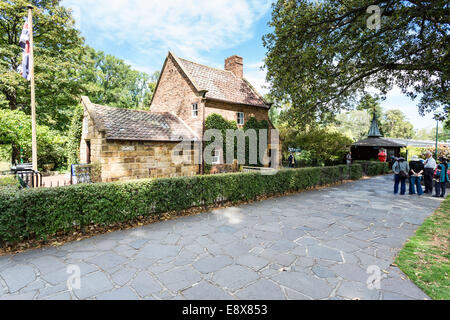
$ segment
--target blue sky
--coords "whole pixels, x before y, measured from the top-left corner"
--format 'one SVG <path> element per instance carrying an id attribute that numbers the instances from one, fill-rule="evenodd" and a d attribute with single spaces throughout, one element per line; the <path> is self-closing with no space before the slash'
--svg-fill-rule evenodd
<path id="1" fill-rule="evenodd" d="M 266 93 L 265 72 L 260 69 L 265 53 L 261 38 L 270 31 L 267 24 L 271 16 L 271 0 L 103 0 L 63 0 L 63 5 L 72 8 L 77 22 L 77 27 L 85 38 L 88 45 L 124 60 L 138 70 L 150 73 L 160 70 L 169 49 L 182 58 L 222 69 L 226 57 L 237 54 L 244 58 L 244 76 L 262 93 Z M 393 89 L 382 104 L 385 109 L 401 109 L 416 128 L 432 128 L 436 125 L 431 116 L 421 117 L 414 102 L 402 95 L 398 89 Z"/>

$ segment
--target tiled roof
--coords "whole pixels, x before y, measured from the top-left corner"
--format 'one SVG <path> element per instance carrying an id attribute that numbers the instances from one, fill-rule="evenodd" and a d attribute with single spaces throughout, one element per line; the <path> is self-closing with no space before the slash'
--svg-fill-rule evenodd
<path id="1" fill-rule="evenodd" d="M 97 128 L 101 131 L 105 131 L 106 135 L 106 139 L 111 140 L 148 141 L 181 141 L 185 139 L 191 140 L 196 138 L 194 134 L 183 121 L 173 114 L 168 112 L 159 113 L 126 109 L 104 106 L 90 103 L 85 104 Z"/>
<path id="2" fill-rule="evenodd" d="M 232 72 L 213 68 L 199 64 L 180 58 L 176 57 L 177 61 L 182 64 L 183 69 L 188 73 L 187 76 L 202 90 L 207 90 L 206 98 L 214 99 L 229 102 L 269 108 L 269 106 L 250 84 L 247 80 L 236 77 Z"/>
<path id="3" fill-rule="evenodd" d="M 352 145 L 352 146 L 363 147 L 406 147 L 406 144 L 400 143 L 387 139 L 376 137 L 370 137 L 363 140 L 357 142 Z"/>

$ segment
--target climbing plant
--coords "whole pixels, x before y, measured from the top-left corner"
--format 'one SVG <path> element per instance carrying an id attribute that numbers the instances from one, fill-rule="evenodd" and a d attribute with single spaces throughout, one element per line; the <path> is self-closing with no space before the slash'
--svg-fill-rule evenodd
<path id="1" fill-rule="evenodd" d="M 82 132 L 82 125 L 84 109 L 81 105 L 78 105 L 75 110 L 72 118 L 71 123 L 68 134 L 67 150 L 66 148 L 67 154 L 68 166 L 79 163 L 80 151 L 80 147 Z"/>

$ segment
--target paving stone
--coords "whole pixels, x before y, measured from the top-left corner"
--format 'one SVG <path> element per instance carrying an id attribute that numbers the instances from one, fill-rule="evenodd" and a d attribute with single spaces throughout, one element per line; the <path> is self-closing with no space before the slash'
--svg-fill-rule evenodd
<path id="1" fill-rule="evenodd" d="M 68 291 L 67 283 L 61 283 L 55 286 L 47 286 L 39 290 L 38 298 L 40 299 L 60 293 L 67 291 Z"/>
<path id="2" fill-rule="evenodd" d="M 279 300 L 286 299 L 279 285 L 269 280 L 261 279 L 240 290 L 235 293 L 235 296 L 243 300 Z"/>
<path id="3" fill-rule="evenodd" d="M 110 292 L 103 293 L 97 296 L 96 297 L 97 300 L 136 300 L 140 298 L 128 287 L 126 286 L 116 289 L 115 289 Z"/>
<path id="4" fill-rule="evenodd" d="M 80 299 L 84 299 L 93 297 L 99 294 L 110 290 L 114 288 L 111 282 L 107 277 L 105 273 L 99 271 L 99 272 L 92 273 L 81 277 L 80 289 L 73 289 L 74 294 Z"/>
<path id="5" fill-rule="evenodd" d="M 336 294 L 347 299 L 354 300 L 352 299 L 367 300 L 378 300 L 380 296 L 380 290 L 375 289 L 369 290 L 366 283 L 357 282 L 343 281 L 338 290 Z"/>
<path id="6" fill-rule="evenodd" d="M 386 292 L 391 292 L 410 297 L 416 299 L 422 300 L 427 299 L 431 299 L 410 281 L 405 278 L 405 281 L 400 278 L 388 278 L 381 280 L 380 286 L 382 290 Z"/>
<path id="7" fill-rule="evenodd" d="M 158 244 L 151 242 L 152 243 L 148 243 L 145 247 L 141 248 L 139 254 L 135 256 L 138 257 L 142 257 L 146 259 L 151 259 L 160 260 L 165 258 L 174 257 L 178 255 L 181 249 L 179 246 L 169 245 L 164 245 Z"/>
<path id="8" fill-rule="evenodd" d="M 54 295 L 45 297 L 43 300 L 72 300 L 72 297 L 70 293 L 68 292 L 62 292 Z"/>
<path id="9" fill-rule="evenodd" d="M 327 268 L 326 268 L 319 266 L 313 266 L 312 268 L 312 272 L 316 275 L 321 278 L 328 278 L 335 277 L 335 274 Z"/>
<path id="10" fill-rule="evenodd" d="M 53 271 L 53 272 L 42 275 L 41 276 L 42 280 L 43 279 L 52 285 L 56 285 L 60 283 L 65 283 L 70 275 L 68 272 L 69 263 L 68 265 L 58 270 Z M 70 265 L 72 265 L 80 268 L 80 275 L 82 276 L 99 270 L 99 268 L 93 265 L 86 263 L 82 262 L 78 262 L 76 263 Z"/>
<path id="11" fill-rule="evenodd" d="M 203 281 L 182 292 L 184 297 L 190 300 L 230 300 L 234 298 L 222 289 L 207 282 Z"/>
<path id="12" fill-rule="evenodd" d="M 288 196 L 225 209 L 98 236 L 57 247 L 43 248 L 0 258 L 0 299 L 65 299 L 71 297 L 67 287 L 66 265 L 81 265 L 82 289 L 74 293 L 84 299 L 201 299 L 206 298 L 229 299 L 352 299 L 356 297 L 364 299 L 430 299 L 398 270 L 389 266 L 404 243 L 415 231 L 418 225 L 438 207 L 441 202 L 434 199 L 413 197 L 405 198 L 395 197 L 391 194 L 392 176 L 383 176 L 325 189 Z M 390 272 L 382 281 L 379 296 L 367 289 L 366 282 L 370 275 L 366 270 L 369 265 L 375 265 Z M 1 288 L 9 283 L 11 288 Z"/>
<path id="13" fill-rule="evenodd" d="M 233 261 L 230 257 L 226 256 L 213 256 L 215 257 L 209 256 L 211 257 L 206 257 L 199 260 L 194 263 L 193 262 L 193 267 L 199 271 L 200 272 L 205 274 L 217 271 L 233 263 Z"/>
<path id="14" fill-rule="evenodd" d="M 175 292 L 181 291 L 186 289 L 203 280 L 199 273 L 189 266 L 184 267 L 176 268 L 164 273 L 162 273 L 157 276 L 160 281 L 168 288 L 172 291 Z"/>
<path id="15" fill-rule="evenodd" d="M 27 265 L 23 265 L 19 264 L 20 265 L 15 265 L 4 270 L 0 272 L 0 276 L 5 282 L 8 288 L 10 293 L 14 293 L 18 291 L 33 282 L 36 278 L 35 272 L 31 266 Z"/>
<path id="16" fill-rule="evenodd" d="M 341 262 L 343 261 L 342 258 L 340 251 L 320 245 L 316 245 L 312 246 L 308 246 L 308 256 L 315 258 L 330 260 Z"/>
<path id="17" fill-rule="evenodd" d="M 139 239 L 135 240 L 129 243 L 129 246 L 137 250 L 143 247 L 148 241 L 147 239 Z"/>
<path id="18" fill-rule="evenodd" d="M 414 300 L 414 298 L 413 298 L 398 294 L 386 291 L 384 291 L 383 294 L 383 300 Z"/>
<path id="19" fill-rule="evenodd" d="M 133 278 L 137 271 L 137 270 L 133 268 L 129 268 L 123 267 L 121 269 L 111 274 L 111 277 L 114 283 L 120 286 L 123 286 L 129 282 Z"/>
<path id="20" fill-rule="evenodd" d="M 242 266 L 234 265 L 233 266 L 229 266 L 217 272 L 213 275 L 212 280 L 219 285 L 230 290 L 231 291 L 235 291 L 258 279 L 258 274 L 250 269 Z"/>
<path id="21" fill-rule="evenodd" d="M 94 264 L 105 270 L 113 268 L 119 265 L 123 264 L 128 261 L 126 258 L 115 253 L 111 252 L 107 252 L 105 253 L 88 259 L 87 262 Z"/>
<path id="22" fill-rule="evenodd" d="M 15 294 L 0 296 L 0 300 L 32 300 L 37 295 L 37 291 L 32 291 L 34 292 L 29 292 L 21 294 Z"/>
<path id="23" fill-rule="evenodd" d="M 250 268 L 254 270 L 254 271 L 258 271 L 268 265 L 269 261 L 260 257 L 255 256 L 251 254 L 247 254 L 245 255 L 240 256 L 236 259 L 236 263 Z"/>
<path id="24" fill-rule="evenodd" d="M 270 262 L 279 264 L 284 266 L 288 266 L 292 264 L 295 260 L 297 257 L 295 256 L 290 254 L 280 253 L 275 250 L 271 249 L 264 249 L 258 256 L 270 261 Z"/>
<path id="25" fill-rule="evenodd" d="M 312 298 L 298 292 L 288 288 L 286 288 L 284 289 L 287 299 L 290 300 L 312 300 Z"/>
<path id="26" fill-rule="evenodd" d="M 100 251 L 109 250 L 110 250 L 116 247 L 118 244 L 116 241 L 107 239 L 98 239 L 95 243 L 95 247 L 99 249 Z"/>
<path id="27" fill-rule="evenodd" d="M 324 280 L 318 279 L 311 275 L 301 272 L 283 272 L 279 274 L 272 277 L 271 279 L 283 286 L 290 288 L 314 299 L 321 299 L 329 297 L 332 291 L 332 287 Z"/>

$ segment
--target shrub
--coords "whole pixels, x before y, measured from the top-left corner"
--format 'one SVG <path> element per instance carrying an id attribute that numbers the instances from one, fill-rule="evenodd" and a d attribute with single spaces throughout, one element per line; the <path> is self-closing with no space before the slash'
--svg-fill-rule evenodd
<path id="1" fill-rule="evenodd" d="M 0 176 L 0 191 L 7 189 L 14 190 L 12 191 L 17 190 L 20 188 L 20 184 L 14 175 L 6 175 L 4 176 Z"/>
<path id="2" fill-rule="evenodd" d="M 114 223 L 132 221 L 140 217 L 153 215 L 158 216 L 165 212 L 178 211 L 194 207 L 207 206 L 223 203 L 254 200 L 258 197 L 282 194 L 288 192 L 302 190 L 325 184 L 335 183 L 346 179 L 347 170 L 345 166 L 308 168 L 281 170 L 274 175 L 262 175 L 256 172 L 141 180 L 126 182 L 83 184 L 64 187 L 21 190 L 20 191 L 4 190 L 0 191 L 0 240 L 11 243 L 19 242 L 30 238 L 44 239 L 62 231 L 79 230 L 88 225 L 97 224 L 106 226 Z M 352 178 L 356 179 L 362 176 L 361 165 L 353 165 L 350 170 Z"/>
<path id="3" fill-rule="evenodd" d="M 67 160 L 67 164 L 69 168 L 73 164 L 79 164 L 81 138 L 82 136 L 82 127 L 84 110 L 82 106 L 78 105 L 75 109 L 71 122 L 68 134 L 68 139 L 66 148 Z"/>
<path id="4" fill-rule="evenodd" d="M 353 164 L 350 168 L 350 179 L 353 180 L 357 180 L 362 178 L 363 174 L 363 169 L 361 165 L 362 164 Z"/>
<path id="5" fill-rule="evenodd" d="M 368 165 L 366 173 L 366 175 L 371 176 L 379 175 L 384 174 L 389 172 L 389 165 L 388 163 L 378 162 L 370 162 Z"/>

